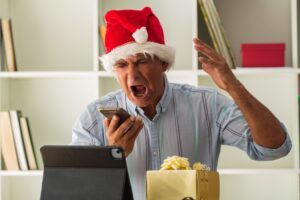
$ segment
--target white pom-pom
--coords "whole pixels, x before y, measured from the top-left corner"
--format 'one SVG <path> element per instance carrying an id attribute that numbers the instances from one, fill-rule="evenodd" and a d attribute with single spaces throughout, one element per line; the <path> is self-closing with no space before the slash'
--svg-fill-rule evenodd
<path id="1" fill-rule="evenodd" d="M 141 27 L 141 28 L 136 30 L 132 35 L 133 39 L 134 38 L 137 43 L 143 43 L 147 42 L 148 38 L 148 34 L 146 28 L 147 27 Z"/>

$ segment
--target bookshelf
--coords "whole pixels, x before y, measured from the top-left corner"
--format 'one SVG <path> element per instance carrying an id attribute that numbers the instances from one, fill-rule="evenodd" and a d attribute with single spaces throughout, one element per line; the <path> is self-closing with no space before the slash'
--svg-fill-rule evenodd
<path id="1" fill-rule="evenodd" d="M 152 1 L 144 0 L 92 0 L 88 1 L 76 0 L 48 0 L 44 1 L 30 0 L 19 1 L 15 0 L 0 0 L 0 17 L 11 17 L 15 42 L 18 72 L 0 72 L 0 110 L 20 109 L 24 115 L 28 116 L 39 167 L 42 169 L 42 161 L 38 149 L 44 144 L 69 144 L 71 140 L 71 128 L 75 120 L 89 102 L 111 91 L 119 88 L 113 76 L 102 70 L 98 63 L 98 53 L 104 51 L 98 37 L 98 25 L 103 23 L 103 13 L 110 9 L 121 9 L 126 8 L 139 9 L 147 5 L 153 8 L 164 27 L 166 42 L 177 49 L 176 65 L 167 74 L 170 81 L 190 84 L 199 86 L 206 85 L 215 87 L 213 83 L 205 72 L 198 70 L 197 53 L 193 50 L 192 37 L 197 35 L 197 27 L 198 4 L 196 0 L 187 1 L 177 0 Z M 299 199 L 299 152 L 298 77 L 300 73 L 298 66 L 299 45 L 298 41 L 299 5 L 296 0 L 255 0 L 251 1 L 241 0 L 214 0 L 218 10 L 239 65 L 240 65 L 239 46 L 241 42 L 286 42 L 286 68 L 239 68 L 233 71 L 252 93 L 276 114 L 286 125 L 293 141 L 293 149 L 287 157 L 276 161 L 266 162 L 257 162 L 249 160 L 246 154 L 234 148 L 223 146 L 219 162 L 219 170 L 221 178 L 221 199 L 227 200 L 252 199 L 285 199 L 294 200 Z M 0 170 L 1 200 L 39 199 L 42 177 L 42 171 L 12 171 Z"/>

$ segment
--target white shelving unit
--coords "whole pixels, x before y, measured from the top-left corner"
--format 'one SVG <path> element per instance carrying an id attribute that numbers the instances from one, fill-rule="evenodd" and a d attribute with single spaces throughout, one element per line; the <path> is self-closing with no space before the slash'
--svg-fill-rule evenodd
<path id="1" fill-rule="evenodd" d="M 43 169 L 39 148 L 47 144 L 69 144 L 71 140 L 71 128 L 75 120 L 89 102 L 113 90 L 120 88 L 116 82 L 114 76 L 102 70 L 98 62 L 98 55 L 103 53 L 103 48 L 99 41 L 98 30 L 98 25 L 103 23 L 103 14 L 110 9 L 140 9 L 145 6 L 151 6 L 164 27 L 166 43 L 175 47 L 177 51 L 176 64 L 167 74 L 170 81 L 190 84 L 198 86 L 215 86 L 209 76 L 203 71 L 198 69 L 197 53 L 193 49 L 192 38 L 196 35 L 199 28 L 197 24 L 198 6 L 197 0 L 186 1 L 178 0 L 151 1 L 145 0 L 92 0 L 88 1 L 78 0 L 46 0 L 42 1 L 32 0 L 0 0 L 0 17 L 12 17 L 13 31 L 17 56 L 18 72 L 0 72 L 0 110 L 21 109 L 23 116 L 28 116 L 39 167 Z M 259 162 L 250 160 L 245 153 L 235 148 L 223 146 L 219 161 L 219 169 L 221 184 L 221 200 L 284 199 L 294 200 L 299 199 L 299 144 L 298 89 L 298 76 L 300 72 L 298 68 L 298 25 L 297 0 L 214 0 L 233 48 L 234 55 L 240 65 L 239 47 L 241 43 L 262 42 L 286 42 L 286 68 L 238 68 L 233 71 L 244 85 L 278 117 L 287 127 L 293 142 L 293 148 L 288 156 L 275 161 Z M 3 169 L 0 171 L 1 185 L 1 200 L 39 199 L 42 179 L 42 170 L 32 171 L 7 171 Z"/>

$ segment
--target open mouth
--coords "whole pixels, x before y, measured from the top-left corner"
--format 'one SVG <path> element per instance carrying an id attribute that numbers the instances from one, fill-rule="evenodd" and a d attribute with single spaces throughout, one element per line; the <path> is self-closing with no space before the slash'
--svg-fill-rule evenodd
<path id="1" fill-rule="evenodd" d="M 144 85 L 135 85 L 130 87 L 132 92 L 134 96 L 138 98 L 142 98 L 146 96 L 147 89 L 146 88 Z"/>

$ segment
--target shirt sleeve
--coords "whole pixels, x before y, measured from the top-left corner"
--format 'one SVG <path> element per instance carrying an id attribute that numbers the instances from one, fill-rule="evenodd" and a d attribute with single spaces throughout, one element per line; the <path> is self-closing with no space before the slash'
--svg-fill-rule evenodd
<path id="1" fill-rule="evenodd" d="M 87 107 L 81 114 L 77 120 L 76 121 L 72 129 L 72 140 L 71 145 L 93 145 L 102 146 L 104 145 L 103 138 L 100 136 L 103 136 L 103 127 L 101 123 L 102 121 L 101 117 L 98 112 L 94 103 L 90 103 Z"/>
<path id="2" fill-rule="evenodd" d="M 256 160 L 274 160 L 282 157 L 286 155 L 291 151 L 292 145 L 290 137 L 284 124 L 280 122 L 281 126 L 283 129 L 286 137 L 284 143 L 279 147 L 275 149 L 264 147 L 255 143 L 252 137 L 250 129 L 242 113 L 238 107 L 233 101 L 226 97 L 220 94 L 217 94 L 217 100 L 216 98 L 217 108 L 217 118 L 216 123 L 220 136 L 221 143 L 227 145 L 234 146 L 246 152 L 251 159 Z"/>

